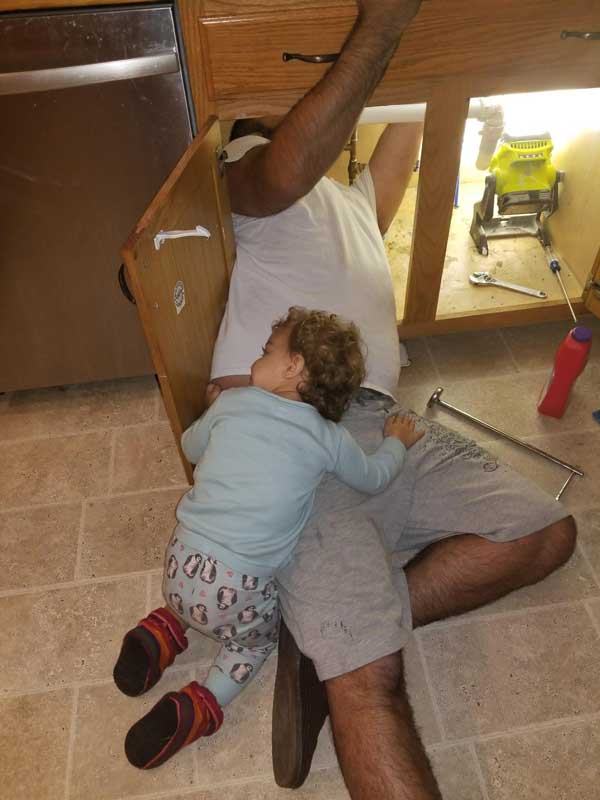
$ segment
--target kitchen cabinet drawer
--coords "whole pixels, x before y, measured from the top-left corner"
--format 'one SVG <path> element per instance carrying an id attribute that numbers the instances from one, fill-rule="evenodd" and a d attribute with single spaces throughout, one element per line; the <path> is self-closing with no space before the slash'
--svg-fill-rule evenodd
<path id="1" fill-rule="evenodd" d="M 600 84 L 600 41 L 561 37 L 561 31 L 600 31 L 600 4 L 586 0 L 567 2 L 536 0 L 525 4 L 518 0 L 501 0 L 493 4 L 486 0 L 424 0 L 421 11 L 408 28 L 382 82 L 371 100 L 372 104 L 420 102 L 427 99 L 434 83 L 451 78 L 463 79 L 467 94 L 473 96 L 508 92 L 591 86 Z M 202 17 L 200 21 L 205 60 L 209 67 L 209 92 L 223 116 L 229 118 L 283 110 L 298 100 L 328 69 L 329 65 L 283 60 L 283 53 L 321 54 L 338 52 L 352 27 L 356 14 L 355 7 L 344 5 L 304 8 L 280 8 L 274 3 L 272 8 L 258 13 Z"/>

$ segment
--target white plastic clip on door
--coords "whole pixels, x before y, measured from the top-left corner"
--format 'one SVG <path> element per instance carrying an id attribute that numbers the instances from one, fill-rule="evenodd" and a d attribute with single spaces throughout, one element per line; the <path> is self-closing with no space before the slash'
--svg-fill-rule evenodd
<path id="1" fill-rule="evenodd" d="M 156 250 L 158 251 L 165 240 L 188 237 L 199 237 L 210 238 L 211 236 L 210 232 L 202 226 L 198 225 L 194 229 L 188 230 L 159 231 L 154 238 L 154 245 Z"/>

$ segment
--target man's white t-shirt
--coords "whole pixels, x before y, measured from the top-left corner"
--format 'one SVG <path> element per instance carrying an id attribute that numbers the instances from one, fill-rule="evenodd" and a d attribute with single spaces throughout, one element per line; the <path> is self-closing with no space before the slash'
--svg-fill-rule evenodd
<path id="1" fill-rule="evenodd" d="M 233 214 L 233 221 L 237 250 L 227 305 L 214 351 L 211 378 L 249 374 L 251 365 L 259 356 L 262 347 L 270 335 L 272 322 L 286 314 L 291 305 L 330 311 L 356 323 L 367 349 L 365 386 L 394 396 L 400 371 L 400 349 L 396 326 L 395 300 L 390 269 L 377 221 L 374 184 L 367 166 L 351 188 L 323 177 L 309 193 L 284 211 L 268 217 L 256 218 Z M 238 160 L 251 148 L 269 142 L 260 136 L 245 136 L 227 145 L 228 161 Z"/>

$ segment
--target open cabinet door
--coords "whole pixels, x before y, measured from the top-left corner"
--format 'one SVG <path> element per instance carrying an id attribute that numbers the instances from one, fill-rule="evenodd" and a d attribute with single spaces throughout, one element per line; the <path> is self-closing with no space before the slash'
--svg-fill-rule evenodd
<path id="1" fill-rule="evenodd" d="M 122 253 L 160 385 L 165 406 L 188 478 L 191 483 L 192 471 L 180 448 L 181 433 L 203 412 L 205 388 L 209 379 L 213 348 L 228 295 L 229 281 L 235 255 L 235 248 L 226 180 L 222 172 L 220 128 L 216 119 L 212 118 L 194 140 L 156 196 L 122 249 Z M 189 236 L 165 239 L 159 243 L 155 238 L 160 232 L 191 231 L 199 226 L 207 230 L 209 237 Z"/>
<path id="2" fill-rule="evenodd" d="M 597 317 L 600 318 L 600 249 L 596 258 L 596 259 L 591 278 L 586 287 L 587 293 L 584 297 L 585 303 L 588 310 Z"/>

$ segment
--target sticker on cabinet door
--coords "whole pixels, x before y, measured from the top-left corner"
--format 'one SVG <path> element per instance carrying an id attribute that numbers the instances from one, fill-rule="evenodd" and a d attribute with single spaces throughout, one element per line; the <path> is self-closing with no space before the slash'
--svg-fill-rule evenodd
<path id="1" fill-rule="evenodd" d="M 173 293 L 173 298 L 177 314 L 180 314 L 184 307 L 186 302 L 185 291 L 185 287 L 183 281 L 177 281 L 174 288 Z"/>

